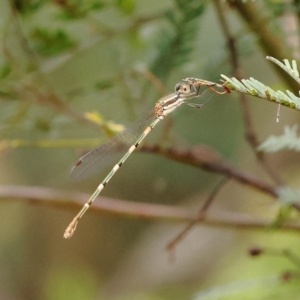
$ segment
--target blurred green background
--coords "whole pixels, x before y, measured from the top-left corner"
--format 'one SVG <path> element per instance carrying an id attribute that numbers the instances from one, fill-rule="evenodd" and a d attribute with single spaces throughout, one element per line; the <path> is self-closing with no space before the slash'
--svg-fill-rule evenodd
<path id="1" fill-rule="evenodd" d="M 1 53 L 0 60 L 0 180 L 1 184 L 0 235 L 0 299 L 44 299 L 48 300 L 105 299 L 161 300 L 173 299 L 298 299 L 299 285 L 296 279 L 283 284 L 276 276 L 287 270 L 297 270 L 295 266 L 280 256 L 268 256 L 256 259 L 247 256 L 247 249 L 253 246 L 286 248 L 297 253 L 300 246 L 298 233 L 265 229 L 243 230 L 202 225 L 196 226 L 175 249 L 175 259 L 171 263 L 165 246 L 186 224 L 111 215 L 87 213 L 81 221 L 75 235 L 69 241 L 62 238 L 64 230 L 77 211 L 64 205 L 41 205 L 43 200 L 32 202 L 19 196 L 7 196 L 1 188 L 17 193 L 20 187 L 47 187 L 73 195 L 79 191 L 90 195 L 104 177 L 106 171 L 83 182 L 75 183 L 69 180 L 71 167 L 83 153 L 111 137 L 111 131 L 128 125 L 144 112 L 152 108 L 157 100 L 165 94 L 173 92 L 175 84 L 185 77 L 196 77 L 218 82 L 221 74 L 232 76 L 226 40 L 216 10 L 216 1 L 152 0 L 81 0 L 2 0 L 0 4 Z M 184 105 L 156 127 L 147 138 L 146 143 L 184 149 L 203 144 L 211 147 L 237 168 L 271 182 L 260 166 L 244 137 L 244 125 L 238 94 L 218 95 L 207 92 L 199 101 L 207 105 L 200 111 Z M 105 189 L 101 196 L 131 201 L 190 207 L 196 213 L 222 176 L 210 173 L 154 155 L 142 153 L 134 153 Z M 236 40 L 243 76 L 255 78 L 276 89 L 285 89 L 280 77 L 264 57 L 268 54 L 261 45 L 259 33 L 251 30 L 234 2 L 219 1 L 223 13 Z M 299 20 L 298 1 L 256 1 L 244 5 L 255 6 L 261 18 L 268 21 L 270 34 L 280 42 L 290 59 L 298 59 Z M 268 218 L 276 214 L 278 207 L 268 196 L 230 181 L 216 198 L 212 209 L 218 211 L 233 211 Z M 252 118 L 260 139 L 264 140 L 269 135 L 282 133 L 284 126 L 296 124 L 298 113 L 282 107 L 280 121 L 276 123 L 276 104 L 249 97 Z M 271 164 L 292 187 L 299 186 L 298 155 L 291 153 L 270 155 Z M 39 147 L 34 144 L 40 141 L 47 141 L 49 146 Z M 8 141 L 18 141 L 14 146 Z"/>

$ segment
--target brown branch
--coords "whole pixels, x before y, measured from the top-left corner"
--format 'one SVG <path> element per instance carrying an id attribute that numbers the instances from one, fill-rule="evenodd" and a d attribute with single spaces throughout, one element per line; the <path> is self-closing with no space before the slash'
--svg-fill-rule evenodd
<path id="1" fill-rule="evenodd" d="M 168 93 L 165 86 L 160 79 L 156 76 L 150 71 L 146 69 L 142 70 L 140 70 L 139 73 L 145 78 L 153 84 L 153 85 L 162 97 Z"/>
<path id="2" fill-rule="evenodd" d="M 172 160 L 190 165 L 211 172 L 224 175 L 242 184 L 246 185 L 271 196 L 275 199 L 279 198 L 276 192 L 276 187 L 272 186 L 264 181 L 246 172 L 243 172 L 235 168 L 225 161 L 221 157 L 215 150 L 207 146 L 202 145 L 202 146 L 199 145 L 187 150 L 181 150 L 169 148 L 168 149 L 157 146 L 143 145 L 139 150 L 147 153 L 158 154 Z M 292 207 L 298 211 L 300 211 L 300 205 L 296 204 L 292 204 Z"/>
<path id="3" fill-rule="evenodd" d="M 98 196 L 98 200 L 90 208 L 91 212 L 100 214 L 107 213 L 113 215 L 123 216 L 154 220 L 155 219 L 170 221 L 185 222 L 194 220 L 196 216 L 192 209 L 156 204 L 151 204 L 131 202 Z M 10 201 L 14 199 L 25 201 L 37 205 L 41 205 L 61 209 L 66 209 L 78 210 L 83 204 L 89 196 L 88 194 L 60 191 L 52 188 L 17 186 L 0 186 L 0 199 Z M 223 211 L 212 212 L 198 222 L 212 226 L 226 228 L 262 230 L 268 227 L 272 220 L 265 220 L 245 214 L 240 214 Z M 279 230 L 292 231 L 300 232 L 300 224 L 286 222 Z"/>
<path id="4" fill-rule="evenodd" d="M 248 173 L 240 171 L 232 166 L 224 160 L 221 157 L 215 150 L 207 146 L 201 145 L 195 146 L 190 149 L 185 150 L 181 150 L 170 148 L 164 148 L 157 146 L 144 145 L 140 149 L 140 151 L 154 154 L 158 154 L 162 156 L 172 160 L 190 165 L 207 171 L 212 172 L 229 177 L 233 180 L 246 185 L 269 195 L 274 198 L 278 198 L 274 187 L 258 178 Z"/>
<path id="5" fill-rule="evenodd" d="M 258 41 L 265 54 L 278 58 L 280 60 L 291 57 L 291 53 L 287 49 L 284 42 L 275 35 L 269 30 L 269 25 L 270 21 L 266 17 L 262 17 L 262 13 L 261 12 L 265 10 L 259 10 L 257 6 L 254 2 L 250 1 L 231 1 L 230 4 L 231 6 L 236 8 L 240 15 L 249 27 L 251 31 L 253 31 L 258 38 Z M 299 89 L 299 86 L 287 73 L 283 72 L 274 65 L 271 66 L 275 69 L 274 70 L 283 81 L 292 89 L 294 93 L 298 93 Z"/>
<path id="6" fill-rule="evenodd" d="M 251 115 L 249 106 L 245 94 L 240 93 L 240 101 L 242 109 L 244 122 L 245 126 L 245 133 L 246 139 L 251 147 L 255 155 L 257 160 L 260 164 L 274 181 L 278 185 L 284 185 L 284 183 L 280 176 L 273 169 L 266 160 L 265 156 L 263 152 L 258 152 L 257 149 L 260 143 L 259 139 L 256 132 L 254 128 L 254 123 Z M 236 41 L 234 37 L 231 33 L 229 26 L 224 14 L 224 10 L 219 0 L 214 0 L 215 5 L 219 21 L 225 37 L 227 41 L 227 45 L 231 63 L 232 67 L 232 72 L 235 77 L 241 81 L 242 77 L 238 54 L 238 51 L 236 45 Z"/>
<path id="7" fill-rule="evenodd" d="M 214 0 L 214 5 L 215 5 L 218 18 L 227 41 L 227 45 L 233 72 L 237 78 L 242 79 L 238 58 L 238 54 L 235 39 L 231 33 L 228 25 L 225 18 L 224 11 L 221 4 L 219 0 Z M 262 155 L 257 152 L 256 148 L 258 145 L 257 137 L 255 133 L 253 124 L 248 105 L 246 101 L 245 95 L 241 94 L 241 100 L 246 128 L 246 136 L 252 147 L 257 156 L 264 166 L 266 167 Z M 214 193 L 214 190 L 207 200 L 207 205 L 204 205 L 200 210 L 197 217 L 186 226 L 172 241 L 168 243 L 167 247 L 168 251 L 174 250 L 176 246 L 186 235 L 193 227 L 197 222 L 204 218 L 209 205 L 213 199 L 215 195 L 223 185 L 222 183 L 219 189 L 218 187 Z M 266 168 L 270 173 L 272 178 L 273 173 L 267 168 Z M 226 177 L 224 183 L 229 179 Z M 275 182 L 277 178 L 275 175 Z"/>
<path id="8" fill-rule="evenodd" d="M 199 211 L 195 219 L 191 221 L 188 225 L 184 227 L 182 231 L 177 234 L 175 238 L 174 238 L 167 244 L 166 248 L 169 252 L 174 250 L 177 244 L 183 240 L 183 239 L 194 226 L 202 220 L 204 220 L 207 214 L 207 212 L 217 194 L 220 190 L 229 180 L 229 178 L 223 178 L 222 180 L 211 193 L 202 206 Z"/>
<path id="9" fill-rule="evenodd" d="M 19 37 L 21 46 L 27 56 L 29 61 L 34 68 L 36 72 L 34 78 L 35 86 L 28 84 L 23 84 L 22 88 L 18 91 L 20 96 L 30 94 L 28 97 L 30 99 L 34 99 L 40 104 L 45 106 L 46 105 L 55 111 L 68 116 L 74 119 L 83 124 L 86 124 L 95 128 L 99 129 L 100 127 L 91 121 L 75 111 L 70 107 L 52 91 L 53 89 L 49 84 L 47 80 L 45 75 L 40 68 L 40 66 L 37 57 L 32 49 L 31 49 L 27 39 L 23 31 L 18 11 L 15 6 L 13 2 L 10 4 L 11 16 L 11 20 L 15 30 Z M 44 90 L 41 89 L 44 87 Z"/>
<path id="10" fill-rule="evenodd" d="M 260 164 L 274 181 L 277 185 L 281 186 L 285 185 L 284 182 L 277 172 L 273 169 L 267 161 L 264 153 L 260 151 L 257 151 L 257 147 L 261 144 L 254 129 L 254 126 L 252 117 L 250 113 L 250 110 L 248 102 L 246 98 L 245 94 L 240 94 L 240 100 L 243 113 L 243 115 L 245 126 L 245 133 L 246 139 L 251 147 L 255 155 L 257 160 Z"/>
<path id="11" fill-rule="evenodd" d="M 226 161 L 222 160 L 220 155 L 214 150 L 206 146 L 196 146 L 188 150 L 165 149 L 157 146 L 148 146 L 150 145 L 140 147 L 140 151 L 158 154 L 170 159 L 204 169 L 204 170 L 222 174 L 228 176 L 224 180 L 232 179 L 268 194 L 276 198 L 278 197 L 274 187 L 251 175 L 240 171 L 231 166 Z M 177 245 L 198 222 L 200 222 L 206 218 L 206 212 L 215 195 L 214 191 L 207 200 L 206 204 L 200 210 L 195 218 L 174 238 L 168 243 L 166 247 L 168 251 L 173 251 Z M 299 211 L 300 209 L 298 205 L 294 204 L 293 207 Z M 267 167 L 269 165 L 262 160 L 261 163 Z M 215 191 L 219 191 L 218 187 Z"/>
<path id="12" fill-rule="evenodd" d="M 28 101 L 34 100 L 40 105 L 49 107 L 52 110 L 59 113 L 67 116 L 76 120 L 82 124 L 90 125 L 94 128 L 101 129 L 101 127 L 83 116 L 75 111 L 70 107 L 63 101 L 53 92 L 47 87 L 45 92 L 39 89 L 41 88 L 36 86 L 30 85 L 23 85 L 19 92 L 21 97 L 23 96 Z"/>

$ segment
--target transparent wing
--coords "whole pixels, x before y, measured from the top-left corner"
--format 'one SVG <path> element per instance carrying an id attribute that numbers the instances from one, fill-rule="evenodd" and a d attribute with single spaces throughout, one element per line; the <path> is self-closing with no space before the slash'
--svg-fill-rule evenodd
<path id="1" fill-rule="evenodd" d="M 145 129 L 147 124 L 149 124 L 152 120 L 156 118 L 154 111 L 154 108 L 151 111 L 145 114 L 138 119 L 127 128 L 126 129 L 109 140 L 83 156 L 79 160 L 74 166 L 71 172 L 71 179 L 75 181 L 80 181 L 85 179 L 99 172 L 104 168 L 109 165 L 115 163 L 120 160 L 123 155 L 124 155 L 131 145 L 133 145 Z"/>

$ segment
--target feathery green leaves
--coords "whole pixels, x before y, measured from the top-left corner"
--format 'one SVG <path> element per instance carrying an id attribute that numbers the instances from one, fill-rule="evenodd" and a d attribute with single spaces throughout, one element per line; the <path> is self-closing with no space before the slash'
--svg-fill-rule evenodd
<path id="1" fill-rule="evenodd" d="M 54 31 L 49 29 L 41 28 L 35 28 L 31 35 L 32 41 L 32 45 L 37 52 L 42 55 L 47 56 L 51 56 L 56 54 L 60 54 L 61 52 L 71 48 L 75 46 L 76 42 L 67 34 L 67 32 L 62 29 L 58 29 Z"/>
<path id="2" fill-rule="evenodd" d="M 240 81 L 234 77 L 230 78 L 222 74 L 221 76 L 226 80 L 225 85 L 227 87 L 231 90 L 233 90 L 270 101 L 273 101 L 294 109 L 300 110 L 300 98 L 296 96 L 291 92 L 287 90 L 286 94 L 279 90 L 275 91 L 270 87 L 265 85 L 261 82 L 251 77 L 248 79 L 243 79 Z"/>
<path id="3" fill-rule="evenodd" d="M 154 60 L 150 69 L 156 76 L 162 79 L 166 77 L 174 67 L 177 67 L 187 62 L 189 56 L 193 48 L 192 42 L 193 43 L 195 35 L 198 30 L 198 26 L 196 24 L 199 19 L 197 18 L 204 12 L 204 6 L 201 1 L 195 0 L 188 1 L 180 0 L 174 0 L 178 9 L 172 9 L 167 12 L 165 16 L 171 28 L 170 30 L 164 30 L 159 39 L 158 49 L 159 53 Z"/>
<path id="4" fill-rule="evenodd" d="M 225 85 L 231 90 L 233 90 L 253 96 L 275 102 L 300 111 L 300 98 L 296 96 L 288 90 L 285 93 L 279 90 L 275 91 L 261 82 L 253 78 L 239 80 L 234 77 L 230 78 L 222 74 L 221 76 L 226 80 Z M 291 76 L 294 79 L 300 84 L 299 72 L 298 71 L 296 61 L 293 60 L 291 65 L 288 60 L 284 59 L 284 64 L 272 57 L 267 56 L 267 59 L 275 63 Z"/>
<path id="5" fill-rule="evenodd" d="M 300 151 L 300 137 L 297 136 L 297 130 L 298 128 L 295 124 L 293 127 L 288 127 L 287 125 L 284 129 L 284 134 L 280 136 L 271 136 L 266 139 L 257 149 L 258 151 L 269 152 L 277 152 L 283 150 L 291 150 Z"/>

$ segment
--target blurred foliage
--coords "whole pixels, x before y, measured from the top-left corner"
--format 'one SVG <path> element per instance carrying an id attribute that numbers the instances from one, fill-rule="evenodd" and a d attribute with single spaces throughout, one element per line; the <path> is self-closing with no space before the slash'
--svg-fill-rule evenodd
<path id="1" fill-rule="evenodd" d="M 62 206 L 53 210 L 55 197 L 48 194 L 44 196 L 50 206 L 30 205 L 17 193 L 20 186 L 45 186 L 70 192 L 83 191 L 90 193 L 99 184 L 100 176 L 83 183 L 69 183 L 68 171 L 79 156 L 126 127 L 165 94 L 173 92 L 176 83 L 186 76 L 218 81 L 224 73 L 236 91 L 266 99 L 271 95 L 279 102 L 287 101 L 289 107 L 281 109 L 280 122 L 275 126 L 276 104 L 249 97 L 250 110 L 259 138 L 266 140 L 258 149 L 266 153 L 299 149 L 295 123 L 299 120 L 299 112 L 289 108 L 298 106 L 298 94 L 284 91 L 296 89 L 283 76 L 284 71 L 264 59 L 271 47 L 278 54 L 278 58 L 295 75 L 296 63 L 288 64 L 299 57 L 299 0 L 285 1 L 114 0 L 5 0 L 0 3 L 1 54 L 0 59 L 0 187 L 9 186 L 13 196 L 3 195 L 1 204 L 0 299 L 160 299 L 294 299 L 299 293 L 299 265 L 293 260 L 286 261 L 284 253 L 275 256 L 261 250 L 259 261 L 245 255 L 246 249 L 255 244 L 281 249 L 286 248 L 297 254 L 300 246 L 298 234 L 281 230 L 284 224 L 298 219 L 299 215 L 291 206 L 299 203 L 299 170 L 297 153 L 284 152 L 270 158 L 272 168 L 288 183 L 285 187 L 274 183 L 279 200 L 270 205 L 270 197 L 235 183 L 228 184 L 217 197 L 212 210 L 218 212 L 229 211 L 261 217 L 268 221 L 265 231 L 240 230 L 199 226 L 176 248 L 176 260 L 171 265 L 164 250 L 165 244 L 183 228 L 174 224 L 151 224 L 137 218 L 126 219 L 109 216 L 88 214 L 74 238 L 68 242 L 62 239 L 63 230 L 75 212 Z M 235 167 L 265 182 L 267 177 L 244 140 L 245 125 L 237 100 L 239 93 L 217 96 L 207 91 L 198 101 L 207 104 L 200 110 L 183 107 L 171 117 L 166 119 L 149 137 L 149 143 L 181 149 L 204 144 L 214 149 Z M 129 160 L 105 191 L 104 195 L 133 201 L 188 206 L 199 208 L 217 183 L 218 176 L 166 160 L 153 155 L 138 154 Z M 240 70 L 245 78 L 256 78 L 240 81 L 231 71 L 229 44 L 216 4 L 220 4 L 232 38 L 237 48 Z M 254 21 L 253 16 L 263 22 L 258 25 Z M 288 57 L 281 57 L 281 53 L 287 53 Z M 13 198 L 21 201 L 4 201 Z"/>
<path id="2" fill-rule="evenodd" d="M 81 268 L 69 266 L 57 266 L 57 268 L 49 271 L 43 293 L 43 299 L 48 300 L 59 300 L 70 299 L 79 300 L 84 298 L 87 299 L 92 299 L 96 298 L 99 284 L 95 279 L 95 275 L 92 271 L 85 268 L 85 266 L 81 266 Z M 84 272 L 86 280 L 82 283 L 81 276 Z"/>
<path id="3" fill-rule="evenodd" d="M 259 151 L 262 151 L 268 153 L 272 152 L 276 152 L 284 150 L 291 150 L 300 151 L 300 140 L 298 136 L 297 135 L 297 129 L 298 131 L 297 125 L 295 125 L 291 127 L 291 128 L 287 126 L 284 128 L 284 132 L 282 135 L 278 136 L 274 136 L 272 135 L 267 138 L 258 148 Z"/>
<path id="4" fill-rule="evenodd" d="M 187 2 L 183 0 L 176 0 L 175 3 L 177 9 L 173 9 L 166 12 L 165 17 L 171 27 L 168 31 L 164 30 L 159 36 L 158 39 L 157 52 L 158 54 L 155 59 L 150 68 L 154 75 L 158 76 L 160 78 L 164 78 L 169 74 L 171 70 L 182 65 L 188 61 L 193 48 L 193 43 L 195 35 L 198 29 L 197 22 L 199 21 L 199 17 L 204 13 L 204 5 L 201 1 L 193 0 Z"/>
<path id="5" fill-rule="evenodd" d="M 41 0 L 43 1 L 35 0 L 13 0 L 11 2 L 11 4 L 18 12 L 22 14 L 33 13 L 37 11 L 39 9 L 46 3 L 49 1 L 45 0 Z"/>
<path id="6" fill-rule="evenodd" d="M 61 53 L 61 52 L 70 48 L 74 47 L 76 43 L 73 41 L 71 39 L 62 29 L 59 29 L 54 32 L 50 32 L 49 30 L 40 28 L 35 28 L 31 35 L 31 38 L 33 43 L 32 48 L 38 53 L 45 56 L 49 56 Z"/>

